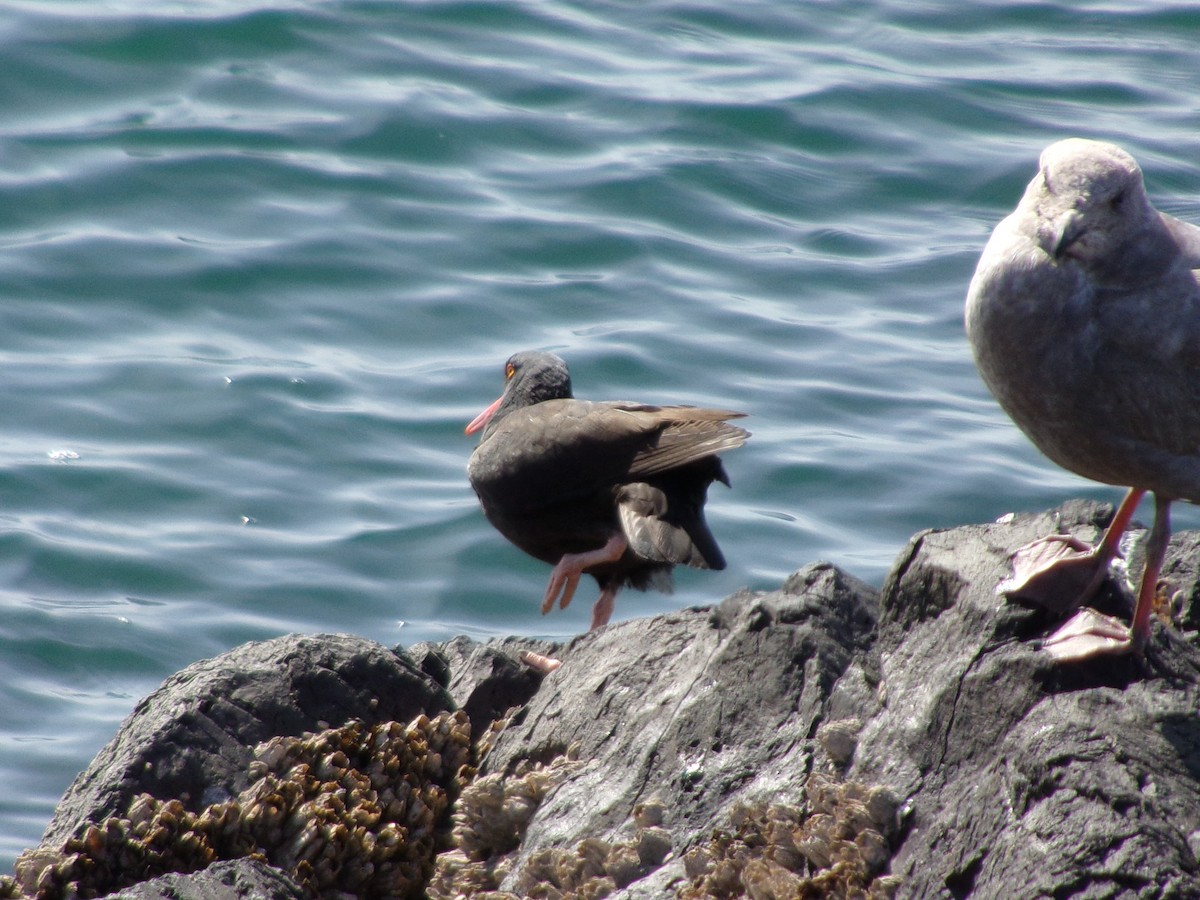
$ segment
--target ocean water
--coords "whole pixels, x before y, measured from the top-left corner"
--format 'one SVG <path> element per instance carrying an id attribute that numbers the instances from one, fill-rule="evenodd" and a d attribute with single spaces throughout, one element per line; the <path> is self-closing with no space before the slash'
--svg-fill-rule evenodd
<path id="1" fill-rule="evenodd" d="M 502 362 L 516 349 L 552 349 L 568 359 L 579 396 L 724 406 L 748 412 L 751 442 L 725 458 L 734 488 L 713 487 L 708 515 L 730 562 L 724 573 L 678 571 L 675 595 L 623 593 L 616 619 L 712 602 L 743 586 L 768 590 L 804 563 L 826 559 L 877 585 L 912 532 L 1049 507 L 1075 495 L 1116 501 L 1121 491 L 1081 480 L 1045 462 L 1006 419 L 977 378 L 960 324 L 964 292 L 989 230 L 1016 202 L 1044 144 L 1071 134 L 1115 140 L 1139 158 L 1159 208 L 1200 223 L 1200 11 L 1165 2 L 976 3 L 606 0 L 339 2 L 11 0 L 0 7 L 0 650 L 0 871 L 38 840 L 58 797 L 140 699 L 176 669 L 244 642 L 292 632 L 352 632 L 389 644 L 516 633 L 566 639 L 588 627 L 590 582 L 567 612 L 537 613 L 548 568 L 510 548 L 483 520 L 464 474 L 473 443 L 462 426 L 500 391 Z M 1195 511 L 1181 508 L 1176 526 L 1197 527 Z"/>

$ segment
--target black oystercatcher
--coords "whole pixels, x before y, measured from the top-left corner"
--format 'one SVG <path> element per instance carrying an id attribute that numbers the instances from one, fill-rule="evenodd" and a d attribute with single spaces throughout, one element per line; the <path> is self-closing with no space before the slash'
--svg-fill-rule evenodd
<path id="1" fill-rule="evenodd" d="M 1157 504 L 1131 629 L 1118 619 L 1084 608 L 1042 645 L 1059 661 L 1140 650 L 1147 637 L 1161 566 L 1169 538 L 1169 506 L 1174 499 L 1200 501 L 1200 284 L 1194 269 L 1200 265 L 1200 229 L 1154 210 L 1146 195 L 1140 169 L 1131 155 L 1108 143 L 1071 139 L 1052 144 L 1041 155 L 1040 168 L 1014 212 L 997 226 L 981 257 L 967 296 L 966 326 L 981 376 L 1007 413 L 1043 453 L 1063 467 L 1097 481 L 1131 487 L 1100 543 L 1094 549 L 1059 534 L 1027 546 L 1014 555 L 1014 577 L 1002 586 L 1010 594 L 1069 609 L 1086 602 L 1102 582 L 1140 498 L 1152 490 Z"/>
<path id="2" fill-rule="evenodd" d="M 749 432 L 725 421 L 745 415 L 737 412 L 681 406 L 664 407 L 622 402 L 593 402 L 574 399 L 567 367 L 563 359 L 544 351 L 513 354 L 505 366 L 504 394 L 467 425 L 466 432 L 484 431 L 468 465 L 468 476 L 489 521 L 515 546 L 554 566 L 542 604 L 542 612 L 569 605 L 582 573 L 593 575 L 602 590 L 593 608 L 591 630 L 608 623 L 618 591 L 626 585 L 671 591 L 671 570 L 677 563 L 720 571 L 726 563 L 704 519 L 704 504 L 710 482 L 730 483 L 717 453 L 743 445 Z"/>

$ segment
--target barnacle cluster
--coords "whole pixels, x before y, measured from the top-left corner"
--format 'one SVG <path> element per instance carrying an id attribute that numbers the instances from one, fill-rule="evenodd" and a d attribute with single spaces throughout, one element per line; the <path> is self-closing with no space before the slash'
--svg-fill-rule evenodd
<path id="1" fill-rule="evenodd" d="M 58 850 L 36 848 L 18 858 L 15 877 L 0 878 L 0 898 L 96 898 L 168 872 L 195 872 L 218 860 L 252 857 L 284 870 L 312 896 L 374 898 L 596 900 L 643 878 L 666 863 L 673 850 L 660 801 L 647 801 L 634 807 L 628 840 L 585 839 L 573 847 L 518 853 L 533 815 L 549 793 L 584 765 L 573 746 L 546 762 L 525 760 L 511 772 L 475 777 L 474 764 L 496 740 L 507 720 L 497 720 L 472 749 L 469 718 L 462 712 L 417 717 L 411 724 L 350 722 L 340 728 L 268 741 L 256 748 L 247 790 L 193 813 L 178 800 L 139 795 L 121 816 L 86 826 Z M 830 897 L 889 898 L 899 882 L 885 873 L 897 827 L 897 801 L 889 791 L 813 774 L 800 807 L 765 803 L 735 807 L 728 825 L 683 855 L 685 881 L 677 882 L 677 900 L 716 900 L 748 896 L 760 900 Z"/>
<path id="2" fill-rule="evenodd" d="M 446 810 L 461 788 L 472 777 L 470 724 L 465 712 L 441 713 L 434 720 L 422 715 L 409 724 L 349 722 L 343 727 L 297 737 L 278 737 L 257 747 L 250 769 L 252 784 L 238 796 L 191 813 L 179 800 L 159 800 L 144 794 L 134 800 L 124 815 L 86 826 L 58 851 L 29 850 L 17 860 L 15 877 L 0 879 L 0 897 L 75 898 L 98 897 L 164 873 L 198 871 L 217 859 L 257 858 L 287 871 L 313 896 L 347 893 L 366 898 L 420 896 L 431 873 Z"/>
<path id="3" fill-rule="evenodd" d="M 636 805 L 632 816 L 636 831 L 632 840 L 611 842 L 595 838 L 584 839 L 573 848 L 547 848 L 532 853 L 515 877 L 512 892 L 497 890 L 511 871 L 514 860 L 510 853 L 518 847 L 528 821 L 548 790 L 578 765 L 573 756 L 560 756 L 548 766 L 532 766 L 520 777 L 485 776 L 464 790 L 455 818 L 454 849 L 438 857 L 437 871 L 427 893 L 431 900 L 471 897 L 477 900 L 518 900 L 523 897 L 544 900 L 595 900 L 631 883 L 661 865 L 672 849 L 670 835 L 662 826 L 662 806 L 655 801 Z"/>
<path id="4" fill-rule="evenodd" d="M 731 812 L 730 830 L 717 830 L 708 842 L 684 854 L 684 866 L 690 883 L 678 890 L 677 900 L 719 900 L 749 896 L 761 900 L 838 897 L 847 898 L 889 898 L 895 893 L 899 880 L 882 873 L 891 855 L 890 840 L 896 835 L 898 803 L 889 790 L 850 782 L 836 782 L 815 773 L 807 783 L 805 804 L 800 808 L 777 804 L 740 805 Z"/>
<path id="5" fill-rule="evenodd" d="M 662 827 L 662 806 L 656 803 L 639 804 L 634 811 L 635 835 L 630 841 L 607 841 L 596 838 L 584 839 L 572 849 L 547 848 L 533 853 L 517 876 L 515 887 L 518 896 L 546 900 L 598 900 L 632 883 L 662 865 L 672 849 L 670 833 Z"/>
<path id="6" fill-rule="evenodd" d="M 857 748 L 859 734 L 862 728 L 862 722 L 855 717 L 824 722 L 817 730 L 816 737 L 835 767 L 844 768 L 852 759 Z"/>
<path id="7" fill-rule="evenodd" d="M 450 842 L 453 849 L 438 856 L 435 873 L 427 891 L 431 900 L 447 900 L 464 895 L 481 896 L 497 888 L 510 871 L 512 863 L 511 853 L 518 848 L 530 820 L 545 796 L 571 772 L 579 768 L 576 745 L 546 764 L 523 761 L 511 775 L 492 773 L 478 778 L 464 788 L 456 803 Z"/>
<path id="8" fill-rule="evenodd" d="M 687 880 L 676 889 L 677 900 L 719 900 L 747 897 L 763 900 L 836 897 L 853 898 L 891 898 L 899 881 L 885 872 L 898 826 L 898 802 L 889 790 L 814 774 L 807 782 L 805 801 L 800 807 L 775 804 L 739 805 L 731 812 L 729 828 L 716 831 L 708 841 L 686 853 L 682 861 Z M 528 824 L 544 797 L 580 765 L 569 752 L 545 766 L 528 762 L 512 776 L 496 773 L 481 777 L 462 791 L 453 817 L 452 850 L 439 855 L 428 893 L 429 900 L 524 900 L 598 900 L 638 880 L 662 866 L 672 852 L 671 834 L 663 827 L 663 805 L 656 801 L 639 804 L 633 811 L 633 837 L 621 842 L 589 837 L 570 848 L 544 848 L 522 857 L 517 852 Z"/>
<path id="9" fill-rule="evenodd" d="M 634 836 L 628 841 L 607 841 L 591 837 L 570 848 L 546 848 L 530 854 L 513 880 L 512 892 L 498 890 L 516 865 L 516 854 L 531 818 L 548 792 L 582 766 L 577 757 L 578 748 L 573 746 L 546 765 L 524 760 L 511 775 L 492 773 L 481 777 L 465 788 L 457 802 L 451 839 L 453 849 L 438 856 L 435 874 L 428 888 L 429 900 L 446 900 L 468 897 L 478 900 L 516 900 L 530 897 L 545 900 L 588 900 L 600 898 L 631 883 L 661 865 L 672 849 L 670 834 L 662 827 L 663 807 L 655 801 L 638 804 L 633 811 Z"/>

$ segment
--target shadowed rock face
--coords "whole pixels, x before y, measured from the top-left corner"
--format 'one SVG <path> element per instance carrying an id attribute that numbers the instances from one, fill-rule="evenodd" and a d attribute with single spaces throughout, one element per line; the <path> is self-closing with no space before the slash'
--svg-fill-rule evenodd
<path id="1" fill-rule="evenodd" d="M 1189 637 L 1197 592 L 1196 534 L 1177 535 L 1167 569 L 1182 610 L 1183 628 L 1155 624 L 1144 656 L 1053 667 L 1033 641 L 1050 623 L 1047 611 L 1004 602 L 995 592 L 1014 549 L 1056 527 L 1093 539 L 1112 509 L 1076 502 L 1049 514 L 915 535 L 879 592 L 825 563 L 805 567 L 772 593 L 737 593 L 716 606 L 617 624 L 559 646 L 510 638 L 481 644 L 461 638 L 397 653 L 349 637 L 291 638 L 243 647 L 179 673 L 143 703 L 63 800 L 42 850 L 144 791 L 196 795 L 216 784 L 235 786 L 253 752 L 237 744 L 271 737 L 299 684 L 321 684 L 322 710 L 295 733 L 358 718 L 367 723 L 456 708 L 467 710 L 482 759 L 453 819 L 445 821 L 429 896 L 498 889 L 519 896 L 655 898 L 844 892 L 903 897 L 1010 897 L 1016 884 L 1023 896 L 1200 897 L 1200 656 Z M 261 873 L 236 864 L 144 883 L 123 896 L 233 897 Z M 256 690 L 220 721 L 243 723 L 212 744 L 213 721 L 179 711 L 213 707 L 217 674 Z M 170 781 L 138 776 L 129 759 L 164 758 L 205 742 L 225 749 L 184 754 Z M 511 661 L 518 650 L 554 651 L 564 666 L 541 681 Z M 1113 584 L 1101 599 L 1116 611 L 1129 602 L 1128 587 Z M 265 896 L 293 896 L 294 882 L 280 873 Z"/>
<path id="2" fill-rule="evenodd" d="M 94 822 L 127 808 L 137 794 L 180 799 L 193 811 L 245 789 L 254 746 L 275 736 L 296 735 L 355 719 L 406 722 L 422 712 L 432 715 L 453 707 L 448 693 L 404 656 L 368 641 L 346 635 L 296 636 L 243 645 L 231 654 L 195 663 L 168 679 L 157 691 L 143 700 L 124 722 L 118 734 L 69 788 L 43 838 L 44 845 L 61 843 L 85 822 Z"/>
<path id="3" fill-rule="evenodd" d="M 201 872 L 190 874 L 168 874 L 112 895 L 123 900 L 160 900 L 166 896 L 176 900 L 200 900 L 219 897 L 235 900 L 301 900 L 307 896 L 280 870 L 255 860 L 243 859 L 215 863 Z"/>

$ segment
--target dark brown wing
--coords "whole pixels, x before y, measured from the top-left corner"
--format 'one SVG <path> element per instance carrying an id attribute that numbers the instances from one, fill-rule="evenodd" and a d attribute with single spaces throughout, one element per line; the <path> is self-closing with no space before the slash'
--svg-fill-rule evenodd
<path id="1" fill-rule="evenodd" d="M 625 403 L 600 403 L 570 399 L 546 401 L 510 413 L 473 454 L 467 470 L 472 484 L 485 504 L 498 504 L 511 513 L 530 511 L 669 470 L 744 443 L 749 433 L 724 421 L 742 414 L 726 411 L 684 407 L 659 407 Z"/>
<path id="2" fill-rule="evenodd" d="M 725 559 L 705 520 L 704 507 L 708 485 L 715 480 L 727 481 L 720 459 L 709 456 L 644 481 L 621 485 L 616 494 L 618 520 L 631 550 L 640 558 L 658 563 L 683 564 L 698 568 L 719 570 L 725 568 Z"/>
<path id="3" fill-rule="evenodd" d="M 646 445 L 638 451 L 629 471 L 630 478 L 634 479 L 677 468 L 698 459 L 742 446 L 749 436 L 749 431 L 727 423 L 728 419 L 745 417 L 742 413 L 724 410 L 678 406 L 672 407 L 620 406 L 616 409 L 627 410 L 645 422 L 648 439 Z"/>

